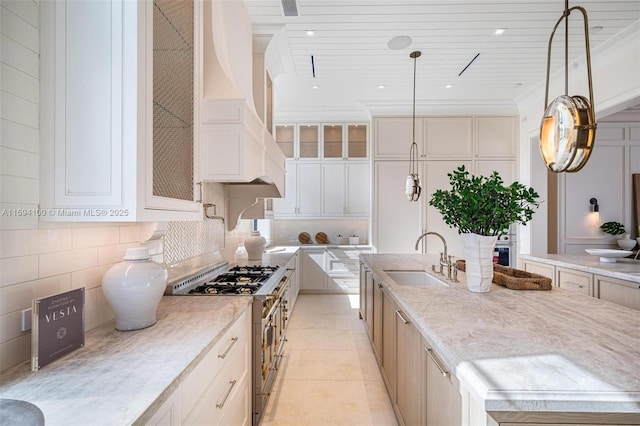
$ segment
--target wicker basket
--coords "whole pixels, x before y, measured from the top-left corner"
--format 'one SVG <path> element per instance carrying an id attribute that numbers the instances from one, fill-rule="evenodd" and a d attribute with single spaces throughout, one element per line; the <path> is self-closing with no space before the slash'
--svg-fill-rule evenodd
<path id="1" fill-rule="evenodd" d="M 504 266 L 498 264 L 494 264 L 494 272 L 493 283 L 506 287 L 513 290 L 551 290 L 552 287 L 550 278 L 540 275 Z M 456 267 L 461 271 L 465 271 L 465 260 L 456 260 Z"/>

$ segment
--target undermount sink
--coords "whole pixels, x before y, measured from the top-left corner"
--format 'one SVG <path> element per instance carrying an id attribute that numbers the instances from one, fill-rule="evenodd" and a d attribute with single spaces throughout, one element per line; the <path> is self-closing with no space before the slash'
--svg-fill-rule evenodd
<path id="1" fill-rule="evenodd" d="M 425 271 L 419 270 L 383 270 L 396 284 L 406 286 L 420 286 L 424 287 L 429 286 L 448 286 L 448 284 Z"/>

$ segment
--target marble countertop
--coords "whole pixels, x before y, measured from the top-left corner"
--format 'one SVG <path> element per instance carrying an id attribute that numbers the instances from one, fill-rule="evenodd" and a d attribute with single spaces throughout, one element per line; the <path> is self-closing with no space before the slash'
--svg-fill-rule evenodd
<path id="1" fill-rule="evenodd" d="M 549 291 L 515 291 L 494 284 L 488 293 L 474 293 L 467 290 L 465 273 L 458 273 L 459 283 L 449 283 L 448 287 L 418 287 L 397 285 L 383 270 L 431 270 L 431 265 L 437 262 L 437 257 L 417 254 L 361 254 L 360 259 L 370 266 L 376 280 L 385 284 L 389 293 L 460 381 L 481 402 L 486 411 L 519 411 L 640 413 L 640 311 L 635 310 L 590 297 L 568 292 L 556 287 Z"/>
<path id="2" fill-rule="evenodd" d="M 43 411 L 47 425 L 121 425 L 145 422 L 170 395 L 184 377 L 190 372 L 240 315 L 250 306 L 252 298 L 248 296 L 222 296 L 210 297 L 164 296 L 158 308 L 156 324 L 146 329 L 127 332 L 115 331 L 113 320 L 86 333 L 85 346 L 35 372 L 31 372 L 29 363 L 25 363 L 3 373 L 0 382 L 0 398 L 24 400 L 33 403 Z"/>
<path id="3" fill-rule="evenodd" d="M 541 254 L 521 254 L 520 258 L 558 266 L 565 267 L 582 271 L 640 283 L 640 260 L 636 260 L 629 258 L 617 259 L 616 263 L 608 263 L 600 262 L 598 256 L 584 255 Z"/>

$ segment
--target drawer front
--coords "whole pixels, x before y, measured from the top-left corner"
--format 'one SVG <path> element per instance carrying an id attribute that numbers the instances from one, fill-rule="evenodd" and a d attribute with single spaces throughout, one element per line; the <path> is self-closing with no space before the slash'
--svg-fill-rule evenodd
<path id="1" fill-rule="evenodd" d="M 593 278 L 591 274 L 579 272 L 558 267 L 557 270 L 557 282 L 559 287 L 567 290 L 573 292 L 590 296 L 593 296 Z"/>
<path id="2" fill-rule="evenodd" d="M 595 277 L 598 296 L 600 299 L 605 300 L 632 308 L 640 310 L 640 284 L 638 283 L 606 277 L 596 275 Z"/>
<path id="3" fill-rule="evenodd" d="M 525 260 L 523 263 L 523 269 L 528 272 L 544 276 L 549 278 L 552 280 L 552 284 L 557 285 L 555 281 L 555 266 Z"/>
<path id="4" fill-rule="evenodd" d="M 181 409 L 183 420 L 189 415 L 202 396 L 218 374 L 220 372 L 229 369 L 229 365 L 235 361 L 245 357 L 243 351 L 248 345 L 250 348 L 251 313 L 251 309 L 247 309 L 244 313 L 231 327 L 206 355 L 205 357 L 183 381 L 181 385 L 181 394 L 182 400 Z"/>

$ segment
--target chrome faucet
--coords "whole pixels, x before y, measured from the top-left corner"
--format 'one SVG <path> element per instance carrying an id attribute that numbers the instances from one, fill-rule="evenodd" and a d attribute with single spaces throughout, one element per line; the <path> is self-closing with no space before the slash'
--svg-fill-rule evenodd
<path id="1" fill-rule="evenodd" d="M 444 247 L 444 252 L 440 252 L 439 271 L 440 274 L 443 275 L 443 267 L 446 266 L 447 268 L 447 275 L 448 279 L 451 279 L 451 272 L 454 268 L 454 273 L 455 281 L 457 281 L 457 271 L 454 264 L 452 260 L 453 256 L 449 256 L 447 250 L 447 245 L 446 241 L 442 235 L 436 232 L 425 232 L 420 235 L 416 241 L 415 246 L 415 250 L 418 250 L 419 242 L 428 235 L 435 235 L 441 239 Z"/>

